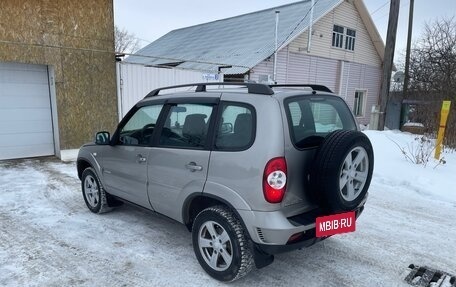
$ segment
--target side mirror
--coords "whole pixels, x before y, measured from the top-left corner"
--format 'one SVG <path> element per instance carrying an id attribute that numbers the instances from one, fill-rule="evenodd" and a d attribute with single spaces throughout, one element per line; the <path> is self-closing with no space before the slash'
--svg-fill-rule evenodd
<path id="1" fill-rule="evenodd" d="M 110 142 L 110 133 L 106 131 L 101 131 L 103 132 L 97 132 L 95 138 L 95 143 L 98 145 L 108 145 Z"/>
<path id="2" fill-rule="evenodd" d="M 223 123 L 221 126 L 221 133 L 224 134 L 232 133 L 233 131 L 233 125 L 230 123 Z"/>

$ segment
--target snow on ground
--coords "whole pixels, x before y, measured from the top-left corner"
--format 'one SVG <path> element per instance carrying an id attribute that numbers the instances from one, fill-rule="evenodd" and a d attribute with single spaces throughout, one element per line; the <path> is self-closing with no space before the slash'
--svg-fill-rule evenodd
<path id="1" fill-rule="evenodd" d="M 195 258 L 191 244 L 191 236 L 183 226 L 164 217 L 149 212 L 125 205 L 108 214 L 96 215 L 89 212 L 83 201 L 74 163 L 63 163 L 53 159 L 32 159 L 0 162 L 0 286 L 225 286 L 206 275 Z M 237 286 L 409 286 L 403 281 L 405 268 L 410 264 L 424 265 L 456 274 L 456 227 L 456 190 L 454 186 L 456 170 L 456 153 L 444 154 L 447 164 L 433 169 L 433 165 L 424 168 L 405 161 L 399 149 L 390 139 L 401 145 L 413 140 L 413 136 L 392 131 L 386 132 L 365 131 L 373 142 L 375 154 L 375 170 L 365 211 L 358 220 L 356 232 L 332 237 L 310 248 L 279 255 L 273 264 L 263 269 L 254 271 L 244 278 L 231 285 Z"/>
<path id="2" fill-rule="evenodd" d="M 438 165 L 438 161 L 434 160 L 434 153 L 433 150 L 429 161 L 426 166 L 413 164 L 405 160 L 405 156 L 401 152 L 399 146 L 410 154 L 408 146 L 415 150 L 418 146 L 418 142 L 414 139 L 420 136 L 400 132 L 396 130 L 383 132 L 373 131 L 365 131 L 374 146 L 375 156 L 374 182 L 380 182 L 391 185 L 402 189 L 406 192 L 417 193 L 426 197 L 439 199 L 456 202 L 456 190 L 454 177 L 456 176 L 456 152 L 452 151 L 440 154 L 447 162 L 443 165 Z"/>

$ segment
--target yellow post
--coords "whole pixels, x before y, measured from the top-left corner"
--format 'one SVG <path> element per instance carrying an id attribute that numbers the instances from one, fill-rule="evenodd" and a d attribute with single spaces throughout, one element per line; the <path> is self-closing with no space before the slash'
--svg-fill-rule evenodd
<path id="1" fill-rule="evenodd" d="M 451 101 L 443 101 L 442 105 L 440 122 L 437 139 L 435 153 L 435 159 L 439 160 L 441 152 L 445 131 L 447 121 L 449 112 L 450 110 Z"/>

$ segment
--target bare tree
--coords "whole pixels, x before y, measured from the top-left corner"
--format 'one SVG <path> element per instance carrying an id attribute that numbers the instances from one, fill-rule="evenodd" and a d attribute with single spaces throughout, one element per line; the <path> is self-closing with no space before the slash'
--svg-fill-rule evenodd
<path id="1" fill-rule="evenodd" d="M 446 143 L 452 147 L 456 147 L 456 21 L 454 17 L 448 18 L 438 19 L 426 24 L 424 31 L 419 41 L 415 43 L 411 53 L 410 66 L 410 79 L 409 98 L 418 100 L 423 104 L 417 105 L 415 116 L 425 125 L 429 132 L 435 132 L 439 124 L 439 113 L 442 100 L 452 100 L 452 105 L 446 134 L 447 136 Z"/>
<path id="2" fill-rule="evenodd" d="M 116 26 L 114 27 L 115 45 L 115 52 L 120 53 L 133 53 L 137 51 L 140 47 L 140 43 L 139 39 L 135 37 L 134 33 L 129 33 L 126 29 L 122 29 L 122 30 Z"/>
<path id="3" fill-rule="evenodd" d="M 456 22 L 454 18 L 450 18 L 436 21 L 430 24 L 426 24 L 424 32 L 422 37 L 412 52 L 413 68 L 411 72 L 414 82 L 413 88 L 420 90 L 429 90 L 443 92 L 447 92 L 450 87 L 454 92 L 456 85 Z"/>

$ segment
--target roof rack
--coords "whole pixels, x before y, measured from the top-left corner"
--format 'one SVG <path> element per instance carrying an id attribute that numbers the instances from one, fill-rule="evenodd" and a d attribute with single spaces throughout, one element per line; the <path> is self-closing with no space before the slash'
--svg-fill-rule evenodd
<path id="1" fill-rule="evenodd" d="M 209 86 L 243 86 L 248 89 L 248 93 L 257 94 L 269 95 L 273 95 L 274 93 L 270 86 L 263 84 L 254 83 L 234 82 L 212 82 L 210 83 L 198 83 L 179 85 L 165 87 L 154 90 L 147 94 L 145 98 L 153 97 L 158 95 L 160 91 L 168 89 L 196 86 L 195 92 L 206 92 L 206 87 Z"/>
<path id="2" fill-rule="evenodd" d="M 277 84 L 273 85 L 269 85 L 269 87 L 273 88 L 274 87 L 309 87 L 313 89 L 315 91 L 321 91 L 326 92 L 333 93 L 329 88 L 323 85 L 309 84 Z"/>

